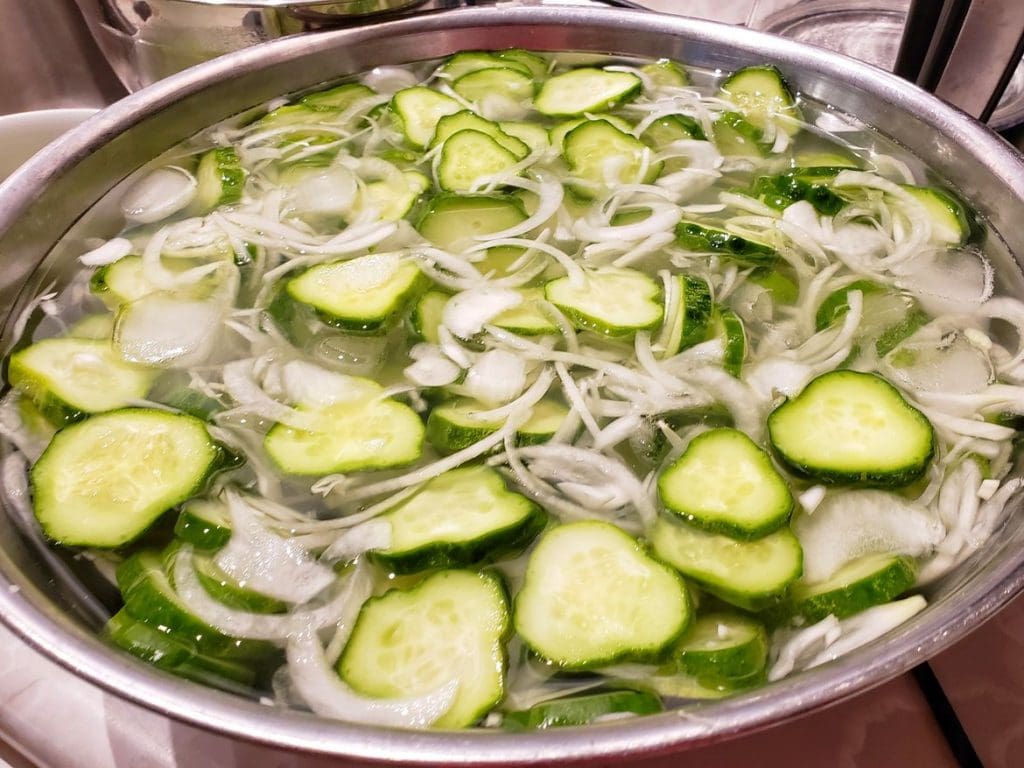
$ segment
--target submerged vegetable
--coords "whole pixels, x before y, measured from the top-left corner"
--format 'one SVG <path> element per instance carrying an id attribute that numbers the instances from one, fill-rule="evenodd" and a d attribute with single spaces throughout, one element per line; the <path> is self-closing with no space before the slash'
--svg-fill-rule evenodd
<path id="1" fill-rule="evenodd" d="M 1024 397 L 1024 303 L 993 293 L 997 237 L 978 239 L 978 218 L 950 191 L 926 185 L 918 164 L 867 131 L 825 131 L 846 119 L 797 95 L 773 66 L 754 66 L 721 77 L 666 61 L 582 65 L 520 50 L 460 52 L 441 62 L 383 68 L 210 129 L 144 170 L 119 202 L 127 226 L 80 256 L 85 271 L 63 288 L 37 296 L 17 319 L 0 432 L 12 445 L 3 483 L 57 546 L 90 548 L 114 560 L 124 605 L 104 630 L 113 645 L 175 674 L 234 690 L 241 685 L 323 716 L 382 726 L 545 728 L 636 716 L 745 690 L 837 657 L 890 630 L 925 606 L 919 590 L 985 545 L 1022 481 L 1008 478 Z"/>

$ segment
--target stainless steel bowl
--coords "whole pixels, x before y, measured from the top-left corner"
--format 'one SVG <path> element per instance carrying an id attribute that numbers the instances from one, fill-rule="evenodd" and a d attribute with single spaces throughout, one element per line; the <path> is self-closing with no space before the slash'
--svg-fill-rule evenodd
<path id="1" fill-rule="evenodd" d="M 287 39 L 238 52 L 167 79 L 108 108 L 38 156 L 0 187 L 0 253 L 6 261 L 0 279 L 0 297 L 15 317 L 25 298 L 69 269 L 87 232 L 113 234 L 120 224 L 103 200 L 119 182 L 152 158 L 207 125 L 276 96 L 375 65 L 440 57 L 462 49 L 518 47 L 670 57 L 702 67 L 728 69 L 768 61 L 777 63 L 801 92 L 860 118 L 915 153 L 972 201 L 1013 253 L 1024 254 L 1024 159 L 990 130 L 895 77 L 846 58 L 780 38 L 711 23 L 630 11 L 506 7 L 462 10 L 369 27 Z M 93 600 L 62 562 L 21 532 L 14 515 L 0 516 L 0 612 L 4 621 L 35 647 L 76 673 L 121 696 L 169 716 L 242 739 L 313 753 L 419 764 L 517 764 L 554 760 L 607 758 L 671 751 L 713 742 L 779 722 L 878 685 L 945 648 L 996 612 L 1024 587 L 1024 517 L 1017 508 L 983 550 L 929 591 L 931 605 L 895 632 L 831 664 L 739 696 L 657 716 L 581 728 L 517 735 L 487 732 L 407 732 L 330 722 L 297 711 L 281 711 L 165 675 L 108 648 L 94 635 L 100 619 Z M 1007 256 L 1001 266 L 1005 289 L 1024 296 L 1024 279 Z M 11 318 L 3 338 L 10 344 Z"/>

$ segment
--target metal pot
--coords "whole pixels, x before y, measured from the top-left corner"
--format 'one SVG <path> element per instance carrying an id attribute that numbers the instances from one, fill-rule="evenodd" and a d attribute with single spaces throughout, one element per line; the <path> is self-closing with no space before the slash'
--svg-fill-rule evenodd
<path id="1" fill-rule="evenodd" d="M 728 69 L 768 61 L 777 63 L 802 93 L 856 116 L 912 151 L 975 204 L 990 226 L 990 243 L 1005 239 L 1001 267 L 1003 289 L 1024 296 L 1024 280 L 1008 253 L 1024 253 L 1024 159 L 987 128 L 892 75 L 823 50 L 741 29 L 669 16 L 603 9 L 492 7 L 455 11 L 362 28 L 287 39 L 238 52 L 167 79 L 108 108 L 38 156 L 0 188 L 0 250 L 6 261 L 0 280 L 0 298 L 16 317 L 26 298 L 71 269 L 87 233 L 113 234 L 121 226 L 108 193 L 144 163 L 207 125 L 279 95 L 380 64 L 440 57 L 462 49 L 518 47 L 671 57 L 700 67 Z M 590 727 L 516 735 L 490 732 L 404 732 L 325 721 L 301 712 L 279 710 L 165 675 L 107 647 L 94 633 L 104 617 L 65 561 L 23 531 L 15 514 L 0 517 L 0 610 L 3 620 L 30 643 L 77 674 L 121 696 L 169 716 L 239 738 L 314 753 L 419 764 L 510 764 L 651 754 L 711 743 L 778 722 L 876 686 L 945 648 L 996 612 L 1024 587 L 1024 517 L 1017 508 L 983 550 L 928 591 L 930 606 L 893 633 L 827 666 L 722 701 L 693 704 L 682 711 Z M 13 319 L 8 319 L 4 340 L 9 344 Z"/>

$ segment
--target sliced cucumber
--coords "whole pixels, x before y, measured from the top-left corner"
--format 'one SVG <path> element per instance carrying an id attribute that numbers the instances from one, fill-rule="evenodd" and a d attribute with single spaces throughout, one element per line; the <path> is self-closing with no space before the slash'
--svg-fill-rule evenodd
<path id="1" fill-rule="evenodd" d="M 594 68 L 579 68 L 549 78 L 542 86 L 534 101 L 534 108 L 542 114 L 550 116 L 574 116 L 607 111 L 636 97 L 642 90 L 642 81 L 636 75 L 620 72 L 610 72 Z"/>
<path id="2" fill-rule="evenodd" d="M 534 80 L 532 75 L 523 73 L 520 69 L 507 66 L 501 66 L 475 70 L 460 77 L 452 85 L 453 90 L 468 101 L 477 104 L 483 104 L 493 97 L 503 97 L 518 103 L 527 103 L 532 99 L 534 92 Z"/>
<path id="3" fill-rule="evenodd" d="M 439 328 L 442 322 L 444 308 L 451 296 L 451 295 L 442 291 L 432 290 L 424 294 L 416 304 L 410 316 L 410 320 L 414 333 L 421 339 L 432 344 L 437 344 L 439 340 Z"/>
<path id="4" fill-rule="evenodd" d="M 573 191 L 585 197 L 599 196 L 622 184 L 650 183 L 661 173 L 661 163 L 654 161 L 652 152 L 645 144 L 629 134 L 621 131 L 605 120 L 587 120 L 569 131 L 563 142 L 563 153 L 573 176 Z"/>
<path id="5" fill-rule="evenodd" d="M 652 278 L 641 272 L 626 268 L 605 267 L 586 272 L 583 284 L 575 287 L 570 277 L 559 278 L 546 284 L 545 289 L 546 298 L 564 312 L 578 328 L 591 330 L 613 337 L 630 336 L 638 331 L 656 328 L 662 320 L 663 310 L 659 300 L 661 293 L 659 286 Z"/>
<path id="6" fill-rule="evenodd" d="M 816 168 L 796 168 L 781 174 L 759 177 L 755 182 L 753 188 L 754 195 L 767 205 L 781 211 L 797 201 L 808 201 L 820 215 L 833 216 L 845 207 L 846 201 L 833 190 L 830 183 L 842 168 L 818 167 Z"/>
<path id="7" fill-rule="evenodd" d="M 849 310 L 848 293 L 855 290 L 861 291 L 865 298 L 871 294 L 879 293 L 885 290 L 878 284 L 868 280 L 858 280 L 829 294 L 819 307 L 816 313 L 816 329 L 820 331 L 843 319 Z"/>
<path id="8" fill-rule="evenodd" d="M 626 134 L 631 134 L 632 126 L 625 120 L 614 115 L 605 114 L 593 120 L 589 120 L 583 117 L 565 120 L 551 127 L 548 132 L 548 139 L 551 146 L 560 153 L 564 150 L 564 139 L 570 131 L 587 122 L 604 121 Z"/>
<path id="9" fill-rule="evenodd" d="M 31 470 L 35 514 L 48 538 L 69 546 L 118 547 L 137 538 L 166 511 L 201 491 L 211 473 L 224 463 L 225 453 L 210 437 L 203 422 L 191 416 L 147 409 L 124 409 L 95 416 L 59 431 Z"/>
<path id="10" fill-rule="evenodd" d="M 530 151 L 540 151 L 548 148 L 550 144 L 547 130 L 536 123 L 512 121 L 503 121 L 498 123 L 499 127 L 506 135 L 517 138 L 527 146 Z"/>
<path id="11" fill-rule="evenodd" d="M 655 87 L 672 87 L 679 88 L 689 86 L 689 79 L 684 68 L 678 64 L 668 59 L 659 59 L 658 61 L 643 66 L 641 70 L 650 80 Z"/>
<path id="12" fill-rule="evenodd" d="M 77 320 L 68 330 L 68 337 L 73 338 L 110 341 L 113 331 L 115 315 L 108 313 L 98 313 L 86 315 Z"/>
<path id="13" fill-rule="evenodd" d="M 492 561 L 523 549 L 543 528 L 547 520 L 544 512 L 526 497 L 508 490 L 500 474 L 494 469 L 484 466 L 468 466 L 449 471 L 429 481 L 413 496 L 379 517 L 391 526 L 391 542 L 388 548 L 373 552 L 373 559 L 395 573 L 404 574 L 439 568 L 461 567 Z"/>
<path id="14" fill-rule="evenodd" d="M 730 428 L 717 428 L 694 437 L 682 455 L 662 472 L 658 479 L 659 495 L 666 509 L 690 523 L 703 529 L 749 540 L 762 537 L 786 525 L 793 508 L 793 498 L 785 481 L 775 469 L 769 457 L 743 432 Z"/>
<path id="15" fill-rule="evenodd" d="M 421 195 L 431 188 L 431 180 L 417 171 L 407 170 L 402 172 L 400 177 L 393 180 L 378 180 L 367 183 L 360 192 L 359 211 L 364 211 L 371 208 L 377 211 L 379 220 L 384 221 L 396 221 L 405 217 L 413 207 Z"/>
<path id="16" fill-rule="evenodd" d="M 453 192 L 469 192 L 479 181 L 509 171 L 518 161 L 517 156 L 506 149 L 488 134 L 475 130 L 463 129 L 447 138 L 441 151 L 441 158 L 437 172 L 437 178 L 439 185 L 443 190 Z"/>
<path id="17" fill-rule="evenodd" d="M 504 730 L 523 731 L 559 727 L 584 725 L 613 717 L 617 720 L 626 714 L 637 715 L 654 714 L 663 711 L 663 706 L 658 696 L 646 691 L 634 690 L 607 690 L 597 693 L 591 693 L 542 702 L 526 710 L 505 713 L 502 723 Z"/>
<path id="18" fill-rule="evenodd" d="M 177 641 L 193 645 L 199 653 L 231 660 L 262 659 L 277 651 L 271 643 L 228 636 L 211 627 L 191 612 L 175 591 L 164 569 L 164 559 L 160 552 L 143 549 L 121 563 L 117 570 L 117 582 L 123 596 L 126 612 L 134 619 L 164 632 Z"/>
<path id="19" fill-rule="evenodd" d="M 969 239 L 971 229 L 966 208 L 963 203 L 946 191 L 933 187 L 924 187 L 908 185 L 900 185 L 904 190 L 912 195 L 925 209 L 932 223 L 932 240 L 937 243 L 948 245 L 962 245 Z"/>
<path id="20" fill-rule="evenodd" d="M 508 631 L 508 609 L 503 585 L 492 575 L 455 570 L 438 572 L 410 590 L 394 589 L 365 603 L 338 665 L 339 674 L 360 693 L 381 698 L 395 698 L 426 694 L 454 680 L 459 681 L 453 705 L 433 726 L 441 728 L 458 728 L 472 724 L 500 700 L 504 691 L 505 652 L 502 643 Z"/>
<path id="21" fill-rule="evenodd" d="M 792 278 L 774 269 L 760 268 L 754 270 L 749 276 L 750 281 L 769 291 L 775 304 L 795 304 L 799 296 L 799 286 Z"/>
<path id="22" fill-rule="evenodd" d="M 525 75 L 532 75 L 532 69 L 527 63 L 518 60 L 519 56 L 513 52 L 511 56 L 504 56 L 500 53 L 496 53 L 480 51 L 468 51 L 455 54 L 448 58 L 438 71 L 449 80 L 453 82 L 470 73 L 480 70 L 501 67 L 507 67 L 518 70 Z"/>
<path id="23" fill-rule="evenodd" d="M 253 665 L 201 654 L 187 639 L 175 637 L 159 629 L 136 620 L 123 608 L 113 615 L 104 627 L 103 634 L 114 645 L 154 666 L 184 678 L 210 685 L 223 686 L 226 681 L 247 686 L 253 685 L 256 677 L 256 671 Z"/>
<path id="24" fill-rule="evenodd" d="M 713 125 L 713 140 L 720 153 L 725 156 L 748 157 L 758 159 L 762 158 L 768 154 L 770 147 L 763 140 L 763 132 L 737 112 L 725 112 L 719 116 Z"/>
<path id="25" fill-rule="evenodd" d="M 716 253 L 751 266 L 771 266 L 778 260 L 778 252 L 769 245 L 720 229 L 684 220 L 677 225 L 675 233 L 678 244 L 690 251 Z"/>
<path id="26" fill-rule="evenodd" d="M 537 288 L 520 290 L 524 298 L 523 302 L 517 306 L 503 312 L 491 321 L 493 325 L 521 335 L 533 336 L 559 333 L 559 327 L 542 311 L 537 302 L 545 299 L 544 290 Z"/>
<path id="27" fill-rule="evenodd" d="M 428 240 L 438 247 L 453 253 L 458 253 L 477 243 L 476 238 L 506 229 L 525 221 L 527 216 L 519 200 L 511 196 L 489 195 L 445 195 L 435 196 L 429 203 L 417 226 L 418 231 Z"/>
<path id="28" fill-rule="evenodd" d="M 340 113 L 358 102 L 375 96 L 376 92 L 367 86 L 359 83 L 349 83 L 308 94 L 298 100 L 301 105 L 313 111 L 329 113 Z"/>
<path id="29" fill-rule="evenodd" d="M 141 257 L 135 256 L 128 256 L 97 270 L 90 281 L 90 288 L 111 308 L 116 309 L 122 304 L 140 299 L 150 294 L 165 290 L 146 278 Z M 218 273 L 213 273 L 188 288 L 187 292 L 190 297 L 200 299 L 208 297 L 216 287 L 220 279 Z M 179 274 L 198 265 L 195 261 L 183 259 L 178 263 L 173 262 L 164 268 L 173 274 Z"/>
<path id="30" fill-rule="evenodd" d="M 863 295 L 862 318 L 856 334 L 856 349 L 861 349 L 863 345 L 873 345 L 875 354 L 879 357 L 885 356 L 929 321 L 929 316 L 922 310 L 913 295 L 887 290 L 878 284 L 865 280 L 859 280 L 830 294 L 820 306 L 816 314 L 816 324 L 819 331 L 841 320 L 849 310 L 848 293 L 858 289 Z"/>
<path id="31" fill-rule="evenodd" d="M 716 306 L 713 311 L 710 332 L 712 338 L 721 338 L 723 342 L 723 368 L 731 375 L 739 379 L 747 352 L 747 341 L 745 327 L 741 319 L 734 311 L 726 307 Z"/>
<path id="32" fill-rule="evenodd" d="M 194 499 L 185 504 L 180 511 L 174 530 L 176 536 L 200 550 L 216 550 L 227 544 L 232 532 L 230 517 L 226 505 L 221 502 L 207 499 Z"/>
<path id="33" fill-rule="evenodd" d="M 648 557 L 640 543 L 609 523 L 588 521 L 561 525 L 546 533 L 533 551 L 528 562 L 524 586 L 514 601 L 514 628 L 527 645 L 548 662 L 566 669 L 583 669 L 620 660 L 643 661 L 655 657 L 682 634 L 690 622 L 691 609 L 686 588 L 676 573 Z"/>
<path id="34" fill-rule="evenodd" d="M 738 613 L 720 611 L 699 616 L 694 624 L 682 638 L 674 653 L 681 669 L 710 687 L 742 687 L 763 679 L 767 661 L 769 642 L 765 626 L 755 619 Z"/>
<path id="35" fill-rule="evenodd" d="M 790 597 L 793 613 L 800 616 L 808 623 L 815 623 L 831 615 L 841 618 L 854 614 L 873 606 L 892 601 L 911 588 L 915 583 L 917 572 L 915 561 L 909 557 L 886 555 L 869 555 L 850 562 L 843 566 L 824 582 L 811 584 L 798 580 L 793 586 Z"/>
<path id="36" fill-rule="evenodd" d="M 710 288 L 705 279 L 687 275 L 676 275 L 672 279 L 676 280 L 679 292 L 678 328 L 673 328 L 673 333 L 666 351 L 667 355 L 672 355 L 703 341 L 708 337 L 712 312 L 712 300 Z"/>
<path id="37" fill-rule="evenodd" d="M 115 410 L 145 398 L 157 376 L 153 370 L 124 363 L 108 341 L 65 337 L 40 340 L 18 351 L 9 359 L 8 380 L 12 386 L 34 402 L 44 416 L 56 425 L 77 421 L 89 414 Z"/>
<path id="38" fill-rule="evenodd" d="M 549 69 L 549 62 L 541 56 L 531 52 L 521 49 L 506 49 L 497 53 L 498 58 L 505 62 L 511 62 L 516 65 L 526 68 L 534 80 L 541 80 L 546 77 Z"/>
<path id="39" fill-rule="evenodd" d="M 911 483 L 924 473 L 934 453 L 935 441 L 932 426 L 924 415 L 907 403 L 899 391 L 883 378 L 874 374 L 840 370 L 818 376 L 796 397 L 776 408 L 768 417 L 768 428 L 772 444 L 784 462 L 794 471 L 822 482 L 886 486 L 901 486 Z"/>
<path id="40" fill-rule="evenodd" d="M 426 283 L 426 279 L 414 260 L 401 258 L 390 254 L 360 256 L 354 259 L 315 266 L 287 282 L 285 291 L 294 301 L 313 307 L 323 322 L 350 332 L 379 333 L 393 325 Z"/>
<path id="41" fill-rule="evenodd" d="M 706 136 L 699 122 L 689 116 L 681 114 L 670 114 L 661 117 L 650 124 L 644 132 L 640 135 L 640 139 L 656 151 L 663 151 L 669 148 L 672 142 L 690 140 L 706 140 Z M 666 161 L 666 171 L 673 172 L 684 169 L 687 165 L 686 158 L 674 158 Z"/>
<path id="42" fill-rule="evenodd" d="M 276 598 L 245 587 L 220 569 L 209 555 L 197 553 L 193 555 L 193 563 L 198 581 L 211 597 L 230 608 L 245 612 L 271 614 L 283 613 L 288 610 L 287 604 Z M 167 564 L 167 570 L 172 573 L 173 565 Z"/>
<path id="43" fill-rule="evenodd" d="M 323 476 L 328 474 L 382 469 L 407 465 L 417 460 L 422 452 L 425 426 L 413 409 L 392 399 L 381 397 L 379 392 L 366 398 L 356 398 L 321 408 L 299 406 L 299 411 L 316 414 L 317 431 L 299 430 L 279 423 L 271 428 L 264 440 L 264 447 L 270 457 L 284 473 L 303 476 Z"/>
<path id="44" fill-rule="evenodd" d="M 439 120 L 443 117 L 465 109 L 457 100 L 430 88 L 422 86 L 415 86 L 397 92 L 392 98 L 391 109 L 398 117 L 404 134 L 408 142 L 413 146 L 421 149 L 429 146 Z"/>
<path id="45" fill-rule="evenodd" d="M 488 135 L 504 149 L 511 153 L 519 160 L 527 156 L 530 151 L 530 146 L 504 131 L 499 124 L 483 118 L 468 110 L 464 110 L 444 117 L 439 120 L 434 136 L 431 142 L 432 147 L 438 146 L 456 133 L 463 130 L 473 130 Z"/>
<path id="46" fill-rule="evenodd" d="M 758 540 L 743 541 L 719 534 L 710 533 L 692 526 L 659 520 L 650 534 L 651 545 L 658 557 L 698 583 L 705 589 L 728 603 L 744 609 L 757 611 L 778 606 L 783 600 L 790 585 L 802 574 L 802 551 L 798 540 L 787 526 Z"/>
<path id="47" fill-rule="evenodd" d="M 484 421 L 473 418 L 474 413 L 486 408 L 472 400 L 454 400 L 438 406 L 432 410 L 427 420 L 426 435 L 431 444 L 443 453 L 453 453 L 468 447 L 494 433 L 503 426 L 504 420 Z M 516 442 L 520 445 L 533 445 L 548 441 L 556 432 L 568 414 L 568 408 L 562 404 L 552 400 L 543 400 L 532 407 L 532 415 L 516 432 Z"/>
<path id="48" fill-rule="evenodd" d="M 241 199 L 245 178 L 245 173 L 236 150 L 230 146 L 208 151 L 201 157 L 196 174 L 198 184 L 196 194 L 196 203 L 201 213 L 207 213 L 220 206 L 234 204 Z"/>
<path id="49" fill-rule="evenodd" d="M 794 136 L 801 128 L 793 120 L 799 120 L 801 115 L 795 99 L 779 70 L 773 66 L 752 66 L 738 70 L 725 80 L 721 87 L 722 95 L 733 102 L 746 119 L 759 128 L 764 129 L 769 122 L 776 122 L 776 128 Z M 778 117 L 791 119 L 774 120 Z"/>

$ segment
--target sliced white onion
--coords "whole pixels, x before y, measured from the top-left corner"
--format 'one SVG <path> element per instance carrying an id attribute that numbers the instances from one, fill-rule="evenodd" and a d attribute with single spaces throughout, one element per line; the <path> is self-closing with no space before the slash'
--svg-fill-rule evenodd
<path id="1" fill-rule="evenodd" d="M 462 369 L 434 348 L 436 350 L 435 354 L 422 356 L 403 370 L 404 376 L 410 381 L 419 386 L 428 387 L 446 386 L 455 382 L 461 374 Z"/>
<path id="2" fill-rule="evenodd" d="M 336 576 L 332 569 L 318 563 L 294 540 L 271 533 L 261 524 L 257 514 L 239 494 L 229 491 L 226 495 L 232 530 L 230 541 L 213 557 L 216 565 L 239 583 L 267 595 L 296 604 L 307 602 L 335 581 Z"/>
<path id="3" fill-rule="evenodd" d="M 842 633 L 839 622 L 832 614 L 819 622 L 808 627 L 795 630 L 784 629 L 778 630 L 772 635 L 771 646 L 772 657 L 767 677 L 770 682 L 784 678 L 796 670 L 806 668 L 807 662 L 823 649 L 838 639 Z"/>
<path id="4" fill-rule="evenodd" d="M 451 708 L 459 687 L 459 680 L 451 680 L 424 695 L 392 699 L 375 699 L 355 693 L 340 678 L 337 672 L 328 662 L 320 642 L 312 632 L 305 632 L 290 638 L 286 651 L 289 675 L 296 691 L 309 708 L 318 715 L 362 724 L 391 727 L 426 728 L 433 724 Z"/>
<path id="5" fill-rule="evenodd" d="M 159 367 L 188 367 L 200 364 L 207 360 L 218 345 L 224 314 L 224 308 L 215 302 L 184 299 L 164 294 L 152 294 L 124 306 L 117 316 L 114 332 L 115 347 L 124 361 Z"/>
<path id="6" fill-rule="evenodd" d="M 503 230 L 485 235 L 476 236 L 474 240 L 487 242 L 498 239 L 518 237 L 531 231 L 546 223 L 559 209 L 564 198 L 564 188 L 561 181 L 547 172 L 537 171 L 535 175 L 538 181 L 537 190 L 538 199 L 534 213 L 518 224 Z"/>
<path id="7" fill-rule="evenodd" d="M 645 206 L 651 209 L 651 214 L 644 220 L 633 224 L 614 226 L 610 225 L 602 226 L 591 217 L 578 220 L 574 227 L 574 233 L 580 240 L 598 242 L 617 239 L 628 241 L 640 240 L 674 227 L 681 218 L 681 211 L 677 206 L 663 203 L 658 204 L 652 203 Z"/>
<path id="8" fill-rule="evenodd" d="M 293 360 L 281 367 L 281 379 L 285 394 L 292 403 L 321 408 L 339 403 L 365 399 L 381 392 L 380 385 L 366 379 L 333 372 L 311 363 L 299 360 Z"/>
<path id="9" fill-rule="evenodd" d="M 899 626 L 927 607 L 927 601 L 919 594 L 904 599 L 873 607 L 840 621 L 839 626 L 840 636 L 806 662 L 805 668 L 812 668 L 833 660 L 880 637 L 891 630 Z"/>
<path id="10" fill-rule="evenodd" d="M 944 525 L 925 508 L 896 494 L 878 490 L 850 490 L 836 492 L 827 496 L 811 515 L 799 515 L 794 519 L 793 528 L 804 551 L 804 578 L 811 583 L 825 581 L 845 564 L 859 557 L 874 554 L 886 554 L 920 556 L 931 552 L 942 540 L 946 533 Z"/>
<path id="11" fill-rule="evenodd" d="M 819 485 L 815 485 L 800 493 L 798 499 L 801 506 L 806 513 L 810 514 L 814 512 L 824 499 L 826 495 L 826 487 Z"/>
<path id="12" fill-rule="evenodd" d="M 461 292 L 450 299 L 443 308 L 442 323 L 457 337 L 468 340 L 483 330 L 484 325 L 505 311 L 521 304 L 523 300 L 522 294 L 514 290 L 488 288 L 484 287 Z"/>
<path id="13" fill-rule="evenodd" d="M 101 245 L 85 253 L 79 257 L 79 261 L 85 266 L 95 267 L 108 265 L 120 260 L 131 253 L 134 245 L 128 239 L 119 237 L 106 241 Z"/>
<path id="14" fill-rule="evenodd" d="M 391 523 L 385 520 L 372 519 L 359 525 L 343 531 L 326 549 L 321 556 L 325 559 L 332 560 L 350 561 L 367 552 L 378 550 L 385 550 L 391 547 L 392 539 L 392 530 Z"/>
<path id="15" fill-rule="evenodd" d="M 162 220 L 187 207 L 195 197 L 198 185 L 194 176 L 184 169 L 174 166 L 169 166 L 152 171 L 132 185 L 125 193 L 121 200 L 121 208 L 128 222 L 147 224 Z"/>
<path id="16" fill-rule="evenodd" d="M 468 370 L 463 386 L 466 394 L 490 407 L 501 405 L 509 402 L 521 394 L 526 384 L 526 370 L 525 361 L 519 356 L 502 349 L 493 349 L 481 354 Z"/>

